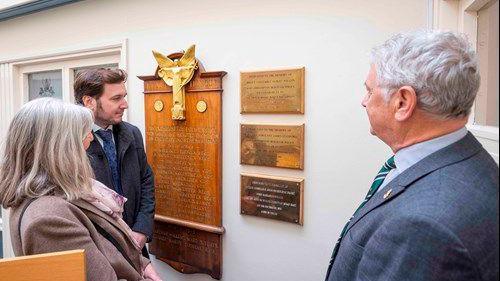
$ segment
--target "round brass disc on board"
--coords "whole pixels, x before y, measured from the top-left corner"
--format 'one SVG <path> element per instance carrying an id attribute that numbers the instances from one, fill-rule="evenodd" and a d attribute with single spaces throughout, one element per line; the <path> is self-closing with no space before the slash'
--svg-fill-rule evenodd
<path id="1" fill-rule="evenodd" d="M 198 112 L 202 113 L 206 111 L 207 109 L 207 103 L 204 101 L 198 101 L 197 105 L 196 106 Z"/>
<path id="2" fill-rule="evenodd" d="M 155 111 L 159 112 L 163 110 L 164 106 L 163 102 L 160 100 L 156 100 L 154 103 L 154 107 Z"/>

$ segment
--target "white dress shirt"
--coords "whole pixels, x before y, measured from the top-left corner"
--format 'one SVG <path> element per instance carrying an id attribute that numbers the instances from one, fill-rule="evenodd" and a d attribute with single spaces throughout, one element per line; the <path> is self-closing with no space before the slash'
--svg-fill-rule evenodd
<path id="1" fill-rule="evenodd" d="M 396 153 L 394 158 L 396 167 L 395 169 L 391 170 L 377 192 L 381 190 L 396 177 L 412 166 L 431 154 L 460 140 L 466 136 L 468 131 L 465 127 L 464 127 L 456 131 L 439 137 L 406 147 L 400 150 Z"/>

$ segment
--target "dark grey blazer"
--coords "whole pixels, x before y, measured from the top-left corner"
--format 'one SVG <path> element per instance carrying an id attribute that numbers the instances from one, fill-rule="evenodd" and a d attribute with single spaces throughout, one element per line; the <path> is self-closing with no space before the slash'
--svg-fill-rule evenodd
<path id="1" fill-rule="evenodd" d="M 499 184 L 498 166 L 470 132 L 463 139 L 430 155 L 392 180 L 385 188 L 376 194 L 352 220 L 340 247 L 338 255 L 333 265 L 328 281 L 418 281 L 497 281 L 499 277 L 499 230 L 498 223 L 499 215 L 498 206 Z M 390 195 L 384 198 L 390 191 Z"/>
<path id="2" fill-rule="evenodd" d="M 117 148 L 117 155 L 120 163 L 121 183 L 124 196 L 129 200 L 125 203 L 124 212 L 124 221 L 135 231 L 145 234 L 149 239 L 152 237 L 154 210 L 155 205 L 154 194 L 154 181 L 152 171 L 147 161 L 141 133 L 138 128 L 126 122 L 122 122 L 113 126 L 113 130 L 115 141 Z M 103 148 L 95 136 L 87 152 L 97 180 L 103 183 L 107 186 L 113 189 L 113 182 L 110 169 Z"/>

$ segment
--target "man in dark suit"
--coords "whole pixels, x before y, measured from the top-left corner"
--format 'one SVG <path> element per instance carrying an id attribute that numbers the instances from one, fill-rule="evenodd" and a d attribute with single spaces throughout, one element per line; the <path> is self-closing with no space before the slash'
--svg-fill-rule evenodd
<path id="1" fill-rule="evenodd" d="M 384 165 L 375 178 L 364 200 L 344 228 L 334 248 L 327 274 L 326 281 L 403 281 L 407 280 L 436 281 L 446 280 L 459 281 L 496 281 L 499 277 L 499 247 L 498 208 L 499 182 L 497 165 L 489 154 L 465 127 L 479 86 L 480 77 L 475 53 L 465 39 L 450 32 L 430 31 L 422 31 L 397 35 L 372 51 L 371 68 L 365 83 L 367 93 L 362 102 L 368 116 L 372 133 L 388 145 L 395 154 Z"/>
<path id="2" fill-rule="evenodd" d="M 133 236 L 143 248 L 143 254 L 148 257 L 145 245 L 152 237 L 154 209 L 155 204 L 154 197 L 154 185 L 153 174 L 146 158 L 141 132 L 138 128 L 122 120 L 123 113 L 129 107 L 125 98 L 127 94 L 125 86 L 127 75 L 122 69 L 113 70 L 100 68 L 88 70 L 77 75 L 74 85 L 75 101 L 92 110 L 94 114 L 94 125 L 93 130 L 94 138 L 87 152 L 97 180 L 127 198 L 124 208 L 123 218 L 133 231 Z"/>

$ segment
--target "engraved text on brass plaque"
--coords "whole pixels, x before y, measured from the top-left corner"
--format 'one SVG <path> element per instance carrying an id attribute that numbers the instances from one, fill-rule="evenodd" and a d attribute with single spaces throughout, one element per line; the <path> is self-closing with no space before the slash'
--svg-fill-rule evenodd
<path id="1" fill-rule="evenodd" d="M 241 174 L 241 214 L 257 216 L 289 222 L 303 225 L 303 179 L 282 178 L 247 174 Z"/>
<path id="2" fill-rule="evenodd" d="M 285 113 L 304 114 L 304 68 L 298 69 L 277 70 L 271 71 L 245 72 L 240 72 L 241 111 L 241 113 Z"/>
<path id="3" fill-rule="evenodd" d="M 304 139 L 304 125 L 294 126 L 268 125 L 256 125 L 242 124 L 240 134 L 240 160 L 241 164 L 257 165 L 264 166 L 289 168 L 298 169 L 303 169 Z"/>

